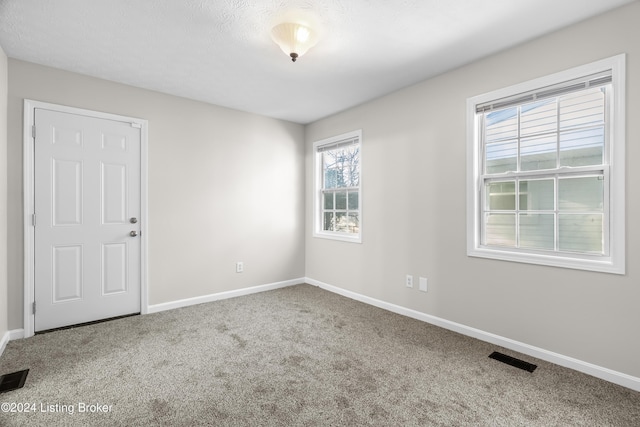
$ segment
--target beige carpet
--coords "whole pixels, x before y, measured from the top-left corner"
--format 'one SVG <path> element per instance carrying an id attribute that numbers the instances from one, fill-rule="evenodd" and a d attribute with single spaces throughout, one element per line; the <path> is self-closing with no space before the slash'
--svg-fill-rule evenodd
<path id="1" fill-rule="evenodd" d="M 0 395 L 0 402 L 28 405 L 36 412 L 0 413 L 0 426 L 187 426 L 198 425 L 225 426 L 359 426 L 640 426 L 640 393 L 592 377 L 404 317 L 306 285 L 298 286 L 180 309 L 45 334 L 10 342 L 0 361 L 0 374 L 30 368 L 25 387 Z M 488 358 L 496 350 L 539 365 L 532 374 Z"/>

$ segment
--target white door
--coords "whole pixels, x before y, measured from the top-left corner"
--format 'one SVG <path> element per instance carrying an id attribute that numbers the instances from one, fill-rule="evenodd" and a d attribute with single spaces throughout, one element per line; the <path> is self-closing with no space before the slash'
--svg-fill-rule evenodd
<path id="1" fill-rule="evenodd" d="M 35 210 L 34 288 L 35 298 L 35 331 L 39 331 L 140 312 L 141 274 L 140 214 L 141 210 L 141 129 L 130 123 L 37 108 L 35 112 L 34 198 Z"/>

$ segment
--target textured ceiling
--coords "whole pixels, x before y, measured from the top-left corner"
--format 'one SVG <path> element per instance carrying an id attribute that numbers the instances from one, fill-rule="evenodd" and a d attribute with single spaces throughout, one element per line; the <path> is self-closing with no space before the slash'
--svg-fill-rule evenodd
<path id="1" fill-rule="evenodd" d="M 633 1 L 630 0 L 270 0 L 0 0 L 0 45 L 10 57 L 232 108 L 301 123 L 308 123 L 454 68 L 479 58 Z M 306 21 L 320 32 L 320 42 L 294 64 L 270 39 L 270 27 L 290 19 Z"/>

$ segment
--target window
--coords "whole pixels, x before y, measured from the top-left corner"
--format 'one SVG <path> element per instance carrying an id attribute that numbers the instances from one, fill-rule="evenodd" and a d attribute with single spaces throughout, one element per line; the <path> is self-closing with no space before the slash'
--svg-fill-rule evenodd
<path id="1" fill-rule="evenodd" d="M 624 185 L 624 54 L 581 67 L 468 99 L 468 255 L 564 267 L 624 274 L 625 269 L 624 248 Z"/>
<path id="2" fill-rule="evenodd" d="M 314 143 L 315 167 L 314 230 L 314 236 L 357 242 L 361 242 L 361 227 L 362 223 L 361 212 L 361 131 L 358 130 Z"/>

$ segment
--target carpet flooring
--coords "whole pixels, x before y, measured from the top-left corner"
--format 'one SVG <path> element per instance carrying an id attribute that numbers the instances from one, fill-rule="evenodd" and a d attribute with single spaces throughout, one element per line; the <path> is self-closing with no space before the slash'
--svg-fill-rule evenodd
<path id="1" fill-rule="evenodd" d="M 291 287 L 179 309 L 48 333 L 10 342 L 0 360 L 0 375 L 30 368 L 26 384 L 20 389 L 1 394 L 0 426 L 492 426 L 640 426 L 640 393 L 620 386 L 352 300 L 309 285 Z M 496 350 L 539 366 L 531 373 L 487 357 Z M 19 412 L 4 412 L 7 403 L 14 407 Z"/>

